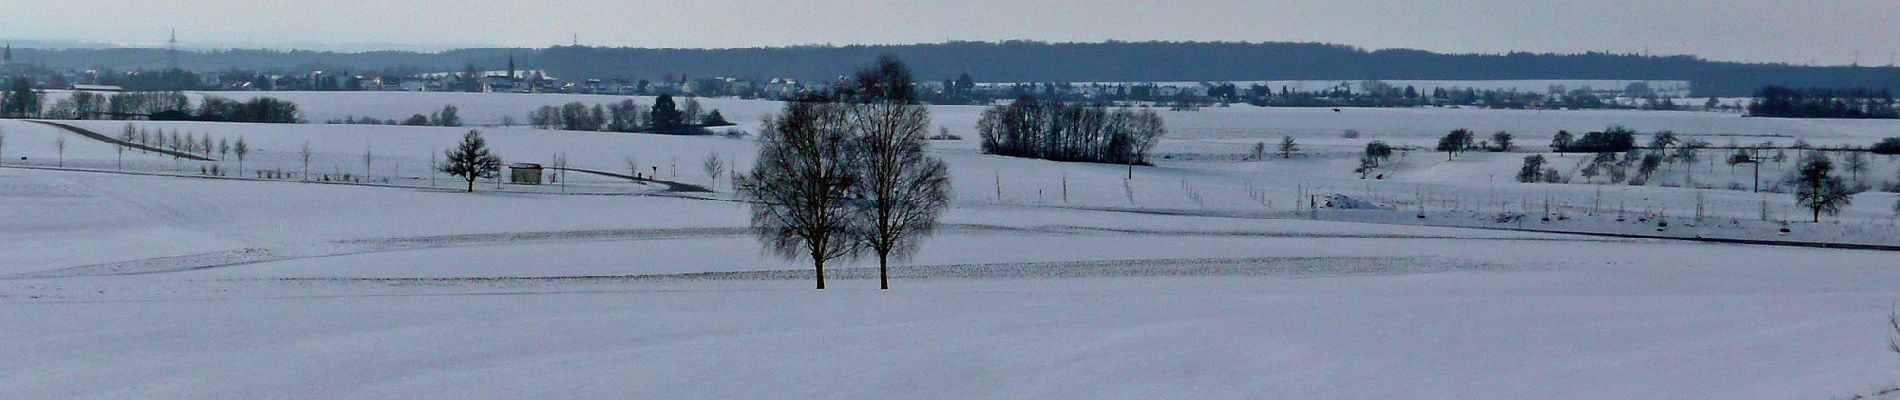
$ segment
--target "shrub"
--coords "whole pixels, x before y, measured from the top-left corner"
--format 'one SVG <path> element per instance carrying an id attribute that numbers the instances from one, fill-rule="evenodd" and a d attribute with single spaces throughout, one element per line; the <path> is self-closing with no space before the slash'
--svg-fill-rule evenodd
<path id="1" fill-rule="evenodd" d="M 1900 154 L 1900 137 L 1891 137 L 1883 139 L 1868 149 L 1875 154 L 1888 155 L 1893 155 Z"/>

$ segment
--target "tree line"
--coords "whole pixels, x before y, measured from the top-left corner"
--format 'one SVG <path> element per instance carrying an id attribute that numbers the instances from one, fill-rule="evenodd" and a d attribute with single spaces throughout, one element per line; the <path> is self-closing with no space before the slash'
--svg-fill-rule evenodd
<path id="1" fill-rule="evenodd" d="M 1750 116 L 1796 118 L 1900 118 L 1900 109 L 1896 109 L 1894 98 L 1888 89 L 1852 88 L 1811 88 L 1797 89 L 1780 86 L 1768 86 L 1761 89 L 1747 109 Z"/>
<path id="2" fill-rule="evenodd" d="M 255 50 L 179 51 L 178 64 L 188 70 L 206 71 L 240 69 L 282 71 L 285 76 L 307 71 L 454 70 L 468 64 L 501 65 L 510 57 L 566 79 L 654 78 L 669 74 L 762 78 L 783 77 L 812 82 L 834 80 L 837 72 L 854 67 L 850 62 L 889 53 L 919 63 L 918 76 L 950 80 L 967 72 L 997 82 L 1146 82 L 1169 81 L 1410 79 L 1449 80 L 1550 79 L 1677 80 L 1692 82 L 1693 96 L 1744 97 L 1768 85 L 1828 87 L 1900 87 L 1900 76 L 1893 67 L 1836 67 L 1712 61 L 1686 55 L 1656 56 L 1594 52 L 1567 54 L 1517 52 L 1501 54 L 1448 54 L 1406 49 L 1368 50 L 1351 46 L 1324 43 L 1160 42 L 1053 43 L 1033 41 L 976 42 L 955 41 L 923 44 L 710 49 L 617 48 L 577 46 L 463 49 L 438 52 L 379 51 L 358 53 Z M 165 49 L 16 49 L 18 58 L 53 68 L 97 68 L 161 70 L 165 59 Z M 166 82 L 192 83 L 184 79 L 162 79 Z M 150 73 L 124 75 L 146 79 Z"/>
<path id="3" fill-rule="evenodd" d="M 733 125 L 717 109 L 707 110 L 697 99 L 688 98 L 677 104 L 672 96 L 663 94 L 657 97 L 652 106 L 642 105 L 629 98 L 616 103 L 588 105 L 580 102 L 572 102 L 559 106 L 542 106 L 528 113 L 527 117 L 528 125 L 536 128 L 585 131 L 638 132 L 669 134 L 706 134 L 705 128 Z"/>
<path id="4" fill-rule="evenodd" d="M 46 95 L 34 90 L 22 80 L 16 80 L 13 88 L 7 92 L 0 104 L 0 116 L 19 118 L 72 119 L 81 120 L 124 120 L 143 119 L 167 121 L 247 122 L 256 123 L 304 123 L 298 104 L 271 97 L 261 96 L 242 101 L 216 96 L 205 96 L 194 106 L 189 96 L 179 91 L 102 93 L 87 91 L 74 91 L 66 98 L 46 104 Z"/>

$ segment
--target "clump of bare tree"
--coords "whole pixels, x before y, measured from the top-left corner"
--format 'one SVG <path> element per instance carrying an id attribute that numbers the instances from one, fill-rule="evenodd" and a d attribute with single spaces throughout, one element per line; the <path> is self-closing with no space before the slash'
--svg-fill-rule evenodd
<path id="1" fill-rule="evenodd" d="M 719 177 L 725 172 L 726 164 L 720 159 L 716 153 L 709 153 L 705 160 L 701 163 L 702 171 L 708 175 L 709 179 L 709 190 L 716 190 Z"/>
<path id="2" fill-rule="evenodd" d="M 985 110 L 977 126 L 982 141 L 981 146 L 984 153 L 1061 161 L 1073 161 L 1127 164 L 1148 164 L 1147 154 L 1166 131 L 1162 118 L 1151 109 L 1136 110 L 1121 108 L 1111 110 L 1105 107 L 1063 103 L 1059 101 L 1043 101 L 1023 96 L 1010 104 L 996 106 Z"/>
<path id="3" fill-rule="evenodd" d="M 814 263 L 816 287 L 824 290 L 824 264 L 830 260 L 859 255 L 866 249 L 876 253 L 879 260 L 880 289 L 889 289 L 888 261 L 908 257 L 931 231 L 950 198 L 949 173 L 944 163 L 925 154 L 930 118 L 926 108 L 912 103 L 899 88 L 911 86 L 907 74 L 859 73 L 859 78 L 889 80 L 859 85 L 871 89 L 854 96 L 819 97 L 788 103 L 780 115 L 768 117 L 759 133 L 760 153 L 751 171 L 734 179 L 735 189 L 752 204 L 751 224 L 770 251 L 787 258 L 809 257 Z M 889 58 L 880 60 L 879 70 L 904 70 Z"/>

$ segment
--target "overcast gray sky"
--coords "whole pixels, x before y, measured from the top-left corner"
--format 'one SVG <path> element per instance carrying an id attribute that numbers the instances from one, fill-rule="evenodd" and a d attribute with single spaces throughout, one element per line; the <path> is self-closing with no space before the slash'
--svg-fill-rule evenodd
<path id="1" fill-rule="evenodd" d="M 316 47 L 342 49 L 484 45 L 540 47 L 571 42 L 575 36 L 585 45 L 652 47 L 742 47 L 811 44 L 895 43 L 1017 39 L 1056 41 L 1155 40 L 1314 41 L 1378 48 L 1414 48 L 1445 52 L 1562 52 L 1601 51 L 1699 55 L 1710 59 L 1835 64 L 1850 63 L 1858 50 L 1862 65 L 1886 65 L 1900 48 L 1900 1 L 1562 1 L 1508 0 L 1421 1 L 1134 1 L 1130 0 L 772 1 L 514 0 L 0 0 L 0 39 L 75 40 L 156 45 L 174 26 L 187 47 Z"/>

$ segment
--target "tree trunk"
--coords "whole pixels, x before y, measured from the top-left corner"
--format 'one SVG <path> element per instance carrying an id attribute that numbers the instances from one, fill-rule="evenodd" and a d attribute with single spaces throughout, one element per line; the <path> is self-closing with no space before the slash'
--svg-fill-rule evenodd
<path id="1" fill-rule="evenodd" d="M 820 257 L 815 257 L 814 260 L 816 284 L 816 290 L 825 290 L 824 267 L 824 260 Z"/>
<path id="2" fill-rule="evenodd" d="M 1820 207 L 1816 207 L 1812 209 L 1813 211 L 1813 218 L 1812 222 L 1818 223 L 1821 211 Z"/>
<path id="3" fill-rule="evenodd" d="M 889 289 L 887 268 L 888 250 L 879 252 L 879 270 L 880 290 L 887 290 Z"/>
<path id="4" fill-rule="evenodd" d="M 467 184 L 467 187 L 466 192 L 471 192 L 472 194 L 473 186 L 474 182 L 475 184 L 475 179 L 468 179 L 466 180 Z"/>

